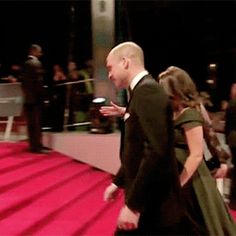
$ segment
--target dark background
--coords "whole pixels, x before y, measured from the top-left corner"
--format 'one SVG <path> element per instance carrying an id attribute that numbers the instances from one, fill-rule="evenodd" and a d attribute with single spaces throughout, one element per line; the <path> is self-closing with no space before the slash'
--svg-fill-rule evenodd
<path id="1" fill-rule="evenodd" d="M 182 1 L 172 0 L 132 1 L 116 0 L 116 43 L 126 40 L 133 40 L 144 49 L 147 69 L 156 77 L 160 72 L 170 65 L 180 66 L 188 71 L 198 86 L 200 90 L 209 90 L 216 99 L 227 99 L 230 85 L 236 78 L 236 1 L 221 0 L 217 1 Z M 45 66 L 49 71 L 53 63 L 61 63 L 66 69 L 69 53 L 73 56 L 79 67 L 83 67 L 85 61 L 92 58 L 92 42 L 90 0 L 44 1 L 10 1 L 0 1 L 0 62 L 5 70 L 13 63 L 22 63 L 26 55 L 29 44 L 36 43 L 41 44 L 44 51 L 42 60 Z M 208 63 L 217 63 L 217 85 L 213 90 L 206 85 L 206 80 L 209 76 Z M 75 9 L 74 16 L 71 11 L 72 5 Z"/>

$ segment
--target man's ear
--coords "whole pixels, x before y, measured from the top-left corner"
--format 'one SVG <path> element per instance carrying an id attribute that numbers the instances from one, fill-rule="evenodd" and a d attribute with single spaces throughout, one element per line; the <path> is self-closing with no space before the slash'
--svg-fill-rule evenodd
<path id="1" fill-rule="evenodd" d="M 128 58 L 124 57 L 122 59 L 122 63 L 125 69 L 128 69 L 129 65 L 130 62 Z"/>

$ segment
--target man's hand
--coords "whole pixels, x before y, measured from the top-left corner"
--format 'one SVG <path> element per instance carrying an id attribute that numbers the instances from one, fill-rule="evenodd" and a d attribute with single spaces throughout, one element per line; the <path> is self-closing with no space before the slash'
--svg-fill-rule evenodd
<path id="1" fill-rule="evenodd" d="M 140 213 L 138 212 L 133 211 L 130 209 L 125 205 L 121 210 L 119 215 L 117 225 L 119 229 L 124 230 L 133 230 L 137 228 L 138 226 L 139 219 L 140 217 Z"/>
<path id="2" fill-rule="evenodd" d="M 104 193 L 104 201 L 111 201 L 115 200 L 118 194 L 119 190 L 118 186 L 116 186 L 116 185 L 112 183 L 112 184 L 109 185 L 106 189 Z"/>
<path id="3" fill-rule="evenodd" d="M 105 116 L 123 116 L 125 113 L 125 109 L 127 108 L 119 106 L 112 102 L 110 104 L 112 105 L 108 106 L 102 106 L 100 109 L 100 113 Z"/>

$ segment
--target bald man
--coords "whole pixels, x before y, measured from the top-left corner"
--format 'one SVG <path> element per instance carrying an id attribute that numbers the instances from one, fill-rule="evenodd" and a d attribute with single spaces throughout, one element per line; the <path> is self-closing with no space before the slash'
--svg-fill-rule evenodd
<path id="1" fill-rule="evenodd" d="M 143 51 L 138 45 L 133 42 L 124 42 L 113 48 L 107 56 L 106 64 L 109 79 L 113 82 L 118 89 L 130 89 L 130 98 L 125 113 L 122 107 L 120 113 L 124 113 L 125 131 L 124 142 L 124 146 L 121 159 L 121 166 L 112 183 L 106 189 L 104 193 L 104 199 L 108 201 L 115 199 L 119 188 L 124 188 L 125 202 L 120 212 L 117 223 L 116 235 L 182 235 L 190 232 L 189 222 L 185 221 L 184 210 L 181 200 L 179 179 L 174 151 L 173 140 L 173 134 L 172 111 L 169 99 L 163 90 L 151 76 L 145 68 Z"/>

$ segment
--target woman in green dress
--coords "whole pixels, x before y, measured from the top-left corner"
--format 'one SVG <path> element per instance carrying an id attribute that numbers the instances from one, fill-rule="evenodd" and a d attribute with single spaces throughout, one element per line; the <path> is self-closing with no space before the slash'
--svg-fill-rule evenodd
<path id="1" fill-rule="evenodd" d="M 177 67 L 171 66 L 159 75 L 159 81 L 162 85 L 169 96 L 172 102 L 174 113 L 175 144 L 176 154 L 179 166 L 180 176 L 180 181 L 183 191 L 183 196 L 188 212 L 198 225 L 202 226 L 203 230 L 206 229 L 206 235 L 219 236 L 229 235 L 234 236 L 236 235 L 236 226 L 224 202 L 222 197 L 217 189 L 215 181 L 211 175 L 203 159 L 204 142 L 203 133 L 203 118 L 200 112 L 200 99 L 195 85 L 187 72 Z"/>

